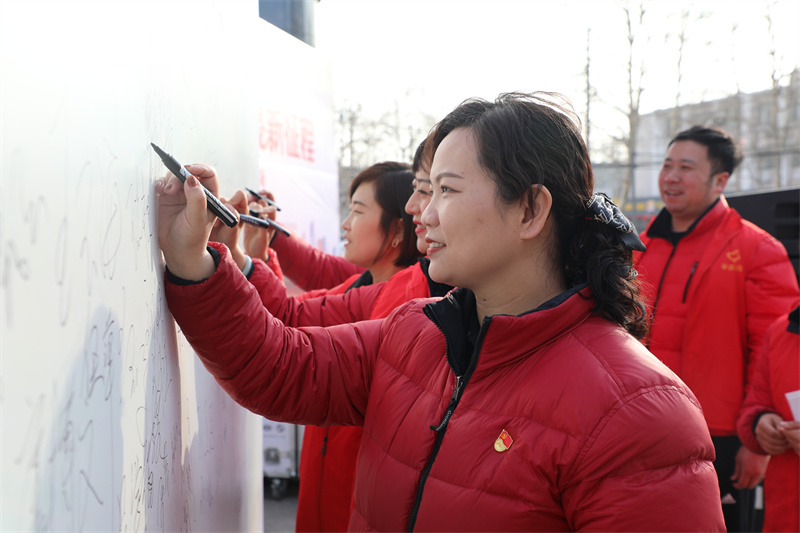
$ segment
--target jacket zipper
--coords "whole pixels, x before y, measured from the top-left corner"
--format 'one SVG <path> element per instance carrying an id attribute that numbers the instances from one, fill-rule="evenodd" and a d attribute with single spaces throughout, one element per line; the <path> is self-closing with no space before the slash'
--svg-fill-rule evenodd
<path id="1" fill-rule="evenodd" d="M 462 396 L 467 383 L 477 364 L 478 356 L 491 318 L 485 318 L 478 335 L 470 363 L 465 373 L 461 376 L 457 375 L 453 393 L 447 408 L 439 424 L 430 426 L 431 430 L 436 431 L 436 438 L 433 449 L 420 476 L 414 502 L 412 506 L 407 529 L 408 533 L 413 532 L 419 509 L 425 484 L 438 454 L 449 422 Z M 449 360 L 450 346 L 445 332 L 426 308 L 425 313 L 442 332 L 445 337 L 448 360 L 448 365 L 452 368 Z"/>
<path id="2" fill-rule="evenodd" d="M 682 303 L 685 303 L 690 285 L 691 282 L 694 274 L 699 262 L 697 260 L 693 265 L 690 272 L 683 294 Z"/>
<path id="3" fill-rule="evenodd" d="M 673 245 L 673 249 L 671 252 L 661 276 L 659 283 L 650 318 L 650 322 L 647 335 L 647 341 L 645 345 L 649 350 L 651 339 L 651 329 L 655 319 L 657 307 L 666 273 L 677 248 L 677 245 Z"/>

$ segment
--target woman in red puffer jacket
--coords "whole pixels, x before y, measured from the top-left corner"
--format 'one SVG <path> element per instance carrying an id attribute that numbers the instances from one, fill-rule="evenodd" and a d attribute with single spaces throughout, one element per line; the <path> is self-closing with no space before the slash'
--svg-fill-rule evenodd
<path id="1" fill-rule="evenodd" d="M 283 251 L 293 253 L 287 273 L 292 279 L 307 283 L 310 278 L 319 283 L 327 275 L 306 273 L 315 269 L 332 271 L 328 278 L 349 270 L 343 267 L 329 268 L 343 261 L 363 269 L 362 274 L 355 274 L 330 289 L 316 289 L 291 298 L 282 282 L 277 253 L 271 249 L 269 262 L 255 258 L 248 280 L 258 289 L 268 310 L 288 326 L 331 325 L 385 317 L 394 307 L 413 298 L 430 296 L 427 279 L 417 263 L 413 269 L 405 268 L 417 259 L 420 239 L 414 237 L 413 213 L 421 211 L 419 197 L 426 197 L 411 189 L 417 180 L 407 164 L 385 162 L 370 166 L 356 176 L 350 186 L 351 212 L 344 221 L 345 257 L 338 258 L 316 251 L 308 253 L 309 244 L 300 243 Z M 345 531 L 349 520 L 357 454 L 362 432 L 362 427 L 319 427 L 310 425 L 305 428 L 300 459 L 300 485 L 296 524 L 296 531 Z M 229 246 L 233 258 L 241 258 L 245 253 L 239 249 L 239 228 L 230 229 L 218 224 L 211 236 Z M 268 232 L 248 226 L 244 240 L 250 254 L 258 257 L 271 237 Z M 241 191 L 234 197 L 237 201 L 229 206 L 242 212 L 260 206 L 247 204 Z M 305 256 L 302 269 L 297 269 L 298 255 Z M 263 206 L 262 211 L 272 213 L 274 209 Z M 422 253 L 428 246 L 422 239 Z"/>
<path id="2" fill-rule="evenodd" d="M 349 530 L 520 531 L 621 530 L 720 531 L 724 529 L 711 440 L 698 403 L 686 386 L 636 340 L 646 332 L 644 309 L 632 266 L 631 249 L 642 249 L 633 227 L 606 196 L 594 194 L 591 165 L 573 112 L 551 95 L 507 94 L 494 101 L 466 100 L 435 127 L 425 146 L 434 155 L 431 173 L 434 194 L 421 219 L 426 226 L 431 279 L 459 287 L 445 298 L 412 300 L 383 319 L 328 327 L 289 328 L 271 316 L 222 245 L 206 246 L 203 230 L 210 221 L 198 179 L 188 179 L 184 188 L 173 175 L 159 181 L 159 241 L 167 263 L 166 292 L 170 310 L 201 360 L 231 397 L 247 408 L 274 419 L 321 425 L 363 425 Z M 200 165 L 189 167 L 213 193 L 218 188 L 214 170 Z"/>

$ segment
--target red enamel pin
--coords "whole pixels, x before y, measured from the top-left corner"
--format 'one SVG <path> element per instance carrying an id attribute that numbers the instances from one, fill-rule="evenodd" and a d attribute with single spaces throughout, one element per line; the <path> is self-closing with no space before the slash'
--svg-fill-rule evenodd
<path id="1" fill-rule="evenodd" d="M 500 435 L 496 440 L 494 444 L 495 450 L 499 452 L 503 452 L 507 450 L 512 444 L 513 440 L 506 430 L 504 428 Z"/>

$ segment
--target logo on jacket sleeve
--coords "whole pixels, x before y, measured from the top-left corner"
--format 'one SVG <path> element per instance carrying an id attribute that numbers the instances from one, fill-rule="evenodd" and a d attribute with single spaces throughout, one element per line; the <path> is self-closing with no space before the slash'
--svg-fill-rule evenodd
<path id="1" fill-rule="evenodd" d="M 503 452 L 507 450 L 512 444 L 513 440 L 506 430 L 504 429 L 496 440 L 494 444 L 495 450 L 499 452 Z"/>

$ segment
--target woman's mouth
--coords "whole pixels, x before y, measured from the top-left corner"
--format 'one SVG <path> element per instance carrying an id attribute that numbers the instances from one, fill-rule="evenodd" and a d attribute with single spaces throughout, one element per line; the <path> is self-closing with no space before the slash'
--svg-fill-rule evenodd
<path id="1" fill-rule="evenodd" d="M 426 238 L 426 242 L 428 242 L 428 252 L 427 250 L 428 255 L 430 255 L 439 251 L 445 247 L 446 245 L 442 243 L 434 241 L 427 241 L 427 239 Z"/>

